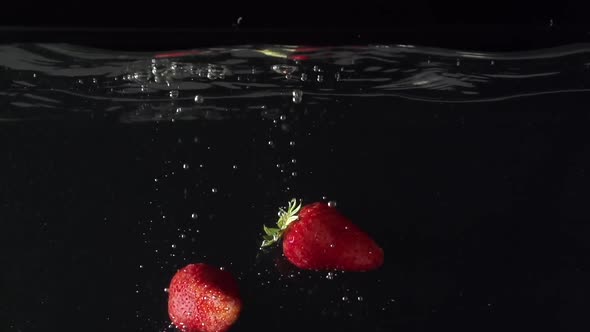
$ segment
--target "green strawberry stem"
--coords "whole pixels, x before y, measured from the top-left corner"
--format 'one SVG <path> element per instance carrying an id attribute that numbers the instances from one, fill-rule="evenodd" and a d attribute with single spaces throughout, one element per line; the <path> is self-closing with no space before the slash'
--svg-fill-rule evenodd
<path id="1" fill-rule="evenodd" d="M 299 218 L 297 214 L 301 210 L 302 203 L 300 200 L 298 204 L 297 199 L 291 199 L 288 204 L 287 210 L 280 208 L 279 211 L 279 218 L 277 222 L 278 228 L 269 228 L 264 225 L 263 228 L 265 233 L 261 247 L 266 247 L 271 245 L 278 241 L 282 236 L 285 231 L 291 223 L 295 221 Z"/>

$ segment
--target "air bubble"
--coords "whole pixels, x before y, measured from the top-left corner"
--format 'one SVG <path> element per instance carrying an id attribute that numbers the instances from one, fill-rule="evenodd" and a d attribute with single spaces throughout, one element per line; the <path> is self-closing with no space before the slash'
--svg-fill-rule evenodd
<path id="1" fill-rule="evenodd" d="M 168 293 L 169 291 L 169 289 L 168 288 L 164 288 L 164 292 Z"/>
<path id="2" fill-rule="evenodd" d="M 145 82 L 149 81 L 150 77 L 150 73 L 148 72 L 137 72 L 133 74 L 133 79 L 136 81 L 141 82 Z"/>
<path id="3" fill-rule="evenodd" d="M 342 299 L 342 301 L 346 301 L 344 302 L 348 301 L 348 297 L 347 296 L 343 296 Z"/>
<path id="4" fill-rule="evenodd" d="M 217 193 L 218 191 L 218 189 L 216 188 L 212 188 L 211 191 L 213 193 Z"/>
<path id="5" fill-rule="evenodd" d="M 291 162 L 292 163 L 294 164 L 298 161 L 296 159 L 292 159 Z"/>
<path id="6" fill-rule="evenodd" d="M 297 176 L 297 172 L 293 172 L 290 174 L 294 177 Z"/>
<path id="7" fill-rule="evenodd" d="M 289 144 L 291 146 L 295 146 L 296 142 L 295 144 L 295 141 L 290 141 Z"/>
<path id="8" fill-rule="evenodd" d="M 185 163 L 182 165 L 182 168 L 186 170 L 187 169 L 189 169 L 189 164 Z"/>
<path id="9" fill-rule="evenodd" d="M 196 213 L 192 213 L 191 215 L 191 219 L 197 219 L 198 218 L 198 214 Z"/>
<path id="10" fill-rule="evenodd" d="M 306 81 L 308 77 L 309 76 L 305 73 L 302 73 L 300 79 L 302 81 Z"/>
<path id="11" fill-rule="evenodd" d="M 359 301 L 363 301 L 363 297 L 362 296 L 358 296 L 357 299 Z"/>
<path id="12" fill-rule="evenodd" d="M 177 98 L 179 95 L 179 91 L 177 90 L 172 90 L 169 92 L 169 96 L 172 98 Z"/>
<path id="13" fill-rule="evenodd" d="M 318 75 L 317 78 L 317 82 L 321 83 L 324 80 L 323 75 Z"/>
<path id="14" fill-rule="evenodd" d="M 196 95 L 194 98 L 195 103 L 203 103 L 204 99 L 201 95 Z"/>
<path id="15" fill-rule="evenodd" d="M 282 121 L 285 121 L 287 117 L 285 116 L 287 115 L 282 115 L 278 118 Z"/>
<path id="16" fill-rule="evenodd" d="M 300 90 L 297 89 L 292 91 L 292 98 L 293 102 L 297 104 L 301 103 L 303 95 L 303 92 Z"/>
<path id="17" fill-rule="evenodd" d="M 182 108 L 180 108 L 180 107 L 176 109 L 176 113 L 181 113 L 183 111 Z"/>
<path id="18" fill-rule="evenodd" d="M 335 201 L 329 201 L 328 204 L 329 207 L 335 207 L 337 206 L 337 202 Z"/>
<path id="19" fill-rule="evenodd" d="M 274 147 L 274 142 L 272 141 L 268 141 L 267 144 L 272 147 L 273 145 Z"/>
<path id="20" fill-rule="evenodd" d="M 175 246 L 177 245 L 173 244 L 172 243 L 171 248 L 175 249 L 177 247 Z"/>

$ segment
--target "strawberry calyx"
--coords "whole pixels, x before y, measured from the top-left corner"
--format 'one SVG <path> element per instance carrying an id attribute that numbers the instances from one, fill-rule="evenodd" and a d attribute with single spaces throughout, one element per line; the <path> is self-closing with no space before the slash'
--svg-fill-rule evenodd
<path id="1" fill-rule="evenodd" d="M 291 199 L 288 204 L 287 210 L 280 208 L 278 214 L 279 218 L 277 222 L 277 228 L 273 228 L 263 225 L 264 233 L 263 237 L 263 241 L 260 247 L 266 247 L 271 245 L 278 241 L 291 223 L 292 223 L 299 219 L 298 214 L 302 206 L 302 202 L 295 199 Z"/>

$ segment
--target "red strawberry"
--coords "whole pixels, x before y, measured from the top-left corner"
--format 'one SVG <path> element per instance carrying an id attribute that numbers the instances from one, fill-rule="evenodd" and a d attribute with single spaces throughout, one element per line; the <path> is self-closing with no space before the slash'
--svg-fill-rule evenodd
<path id="1" fill-rule="evenodd" d="M 302 207 L 294 199 L 289 202 L 288 210 L 280 210 L 279 215 L 278 228 L 269 228 L 264 226 L 265 235 L 262 245 L 264 247 L 272 244 L 280 239 L 284 234 L 283 245 L 283 253 L 291 263 L 302 269 L 324 270 L 361 271 L 376 269 L 383 264 L 384 256 L 383 250 L 364 232 L 334 208 L 324 203 L 314 203 Z"/>
<path id="2" fill-rule="evenodd" d="M 172 279 L 169 289 L 168 310 L 171 320 L 181 331 L 190 332 L 220 332 L 227 331 L 238 318 L 242 306 L 237 283 L 230 273 L 205 264 L 190 264 L 177 272 Z"/>

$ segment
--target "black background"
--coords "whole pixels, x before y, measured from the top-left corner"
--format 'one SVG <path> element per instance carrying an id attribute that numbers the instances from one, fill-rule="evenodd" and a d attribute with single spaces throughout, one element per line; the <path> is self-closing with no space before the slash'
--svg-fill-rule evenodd
<path id="1" fill-rule="evenodd" d="M 158 49 L 196 47 L 220 44 L 276 43 L 329 45 L 338 44 L 394 43 L 492 51 L 527 50 L 588 41 L 589 23 L 587 19 L 588 5 L 581 1 L 537 2 L 476 1 L 461 3 L 442 1 L 378 1 L 374 0 L 349 2 L 293 1 L 154 1 L 83 1 L 60 0 L 39 2 L 29 1 L 3 2 L 0 17 L 0 42 L 69 42 L 94 46 L 122 49 Z"/>
<path id="2" fill-rule="evenodd" d="M 374 27 L 383 28 L 387 27 L 420 26 L 424 24 L 510 24 L 545 25 L 552 18 L 555 24 L 588 24 L 585 10 L 589 7 L 581 1 L 537 2 L 478 1 L 468 2 L 436 1 L 380 1 L 376 0 L 331 2 L 327 1 L 169 1 L 115 1 L 111 0 L 97 1 L 56 0 L 39 2 L 33 1 L 11 1 L 3 4 L 2 25 L 97 26 L 157 27 L 213 27 L 224 28 L 231 27 L 238 17 L 243 17 L 243 26 L 254 28 L 277 28 Z"/>

